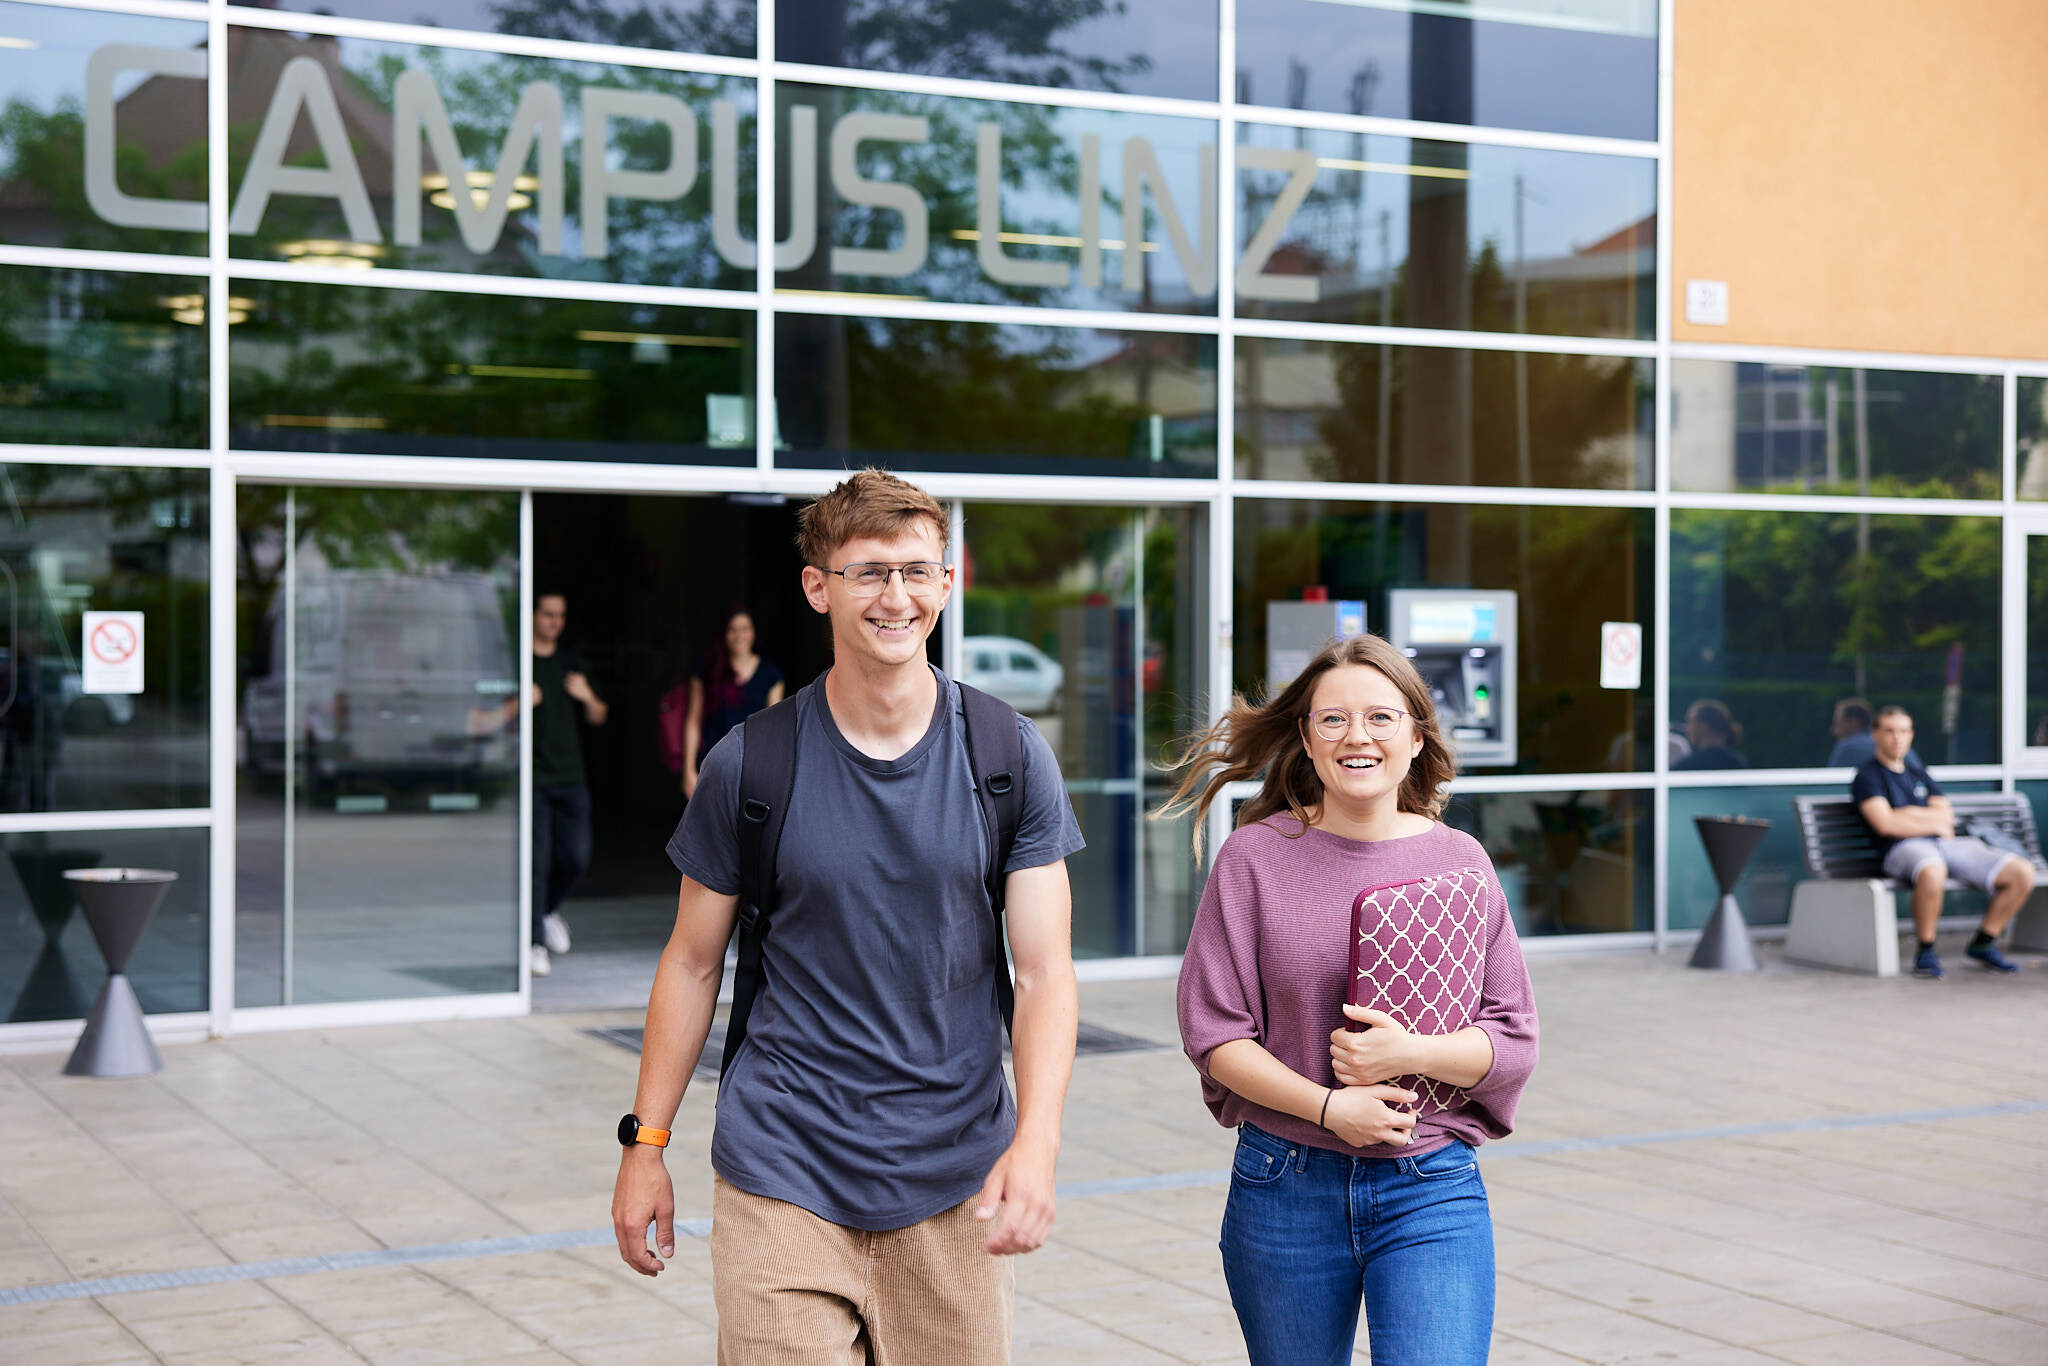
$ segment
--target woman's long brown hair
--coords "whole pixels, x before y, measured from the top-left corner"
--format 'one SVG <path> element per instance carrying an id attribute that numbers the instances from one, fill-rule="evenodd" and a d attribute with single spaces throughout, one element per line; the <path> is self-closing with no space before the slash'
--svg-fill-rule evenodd
<path id="1" fill-rule="evenodd" d="M 1244 804 L 1236 823 L 1241 827 L 1287 811 L 1302 827 L 1289 837 L 1298 837 L 1309 826 L 1311 809 L 1321 804 L 1324 787 L 1304 746 L 1302 726 L 1321 676 L 1342 665 L 1364 665 L 1382 672 L 1399 690 L 1422 743 L 1398 792 L 1398 809 L 1436 819 L 1447 799 L 1446 788 L 1455 774 L 1454 759 L 1442 734 L 1431 693 L 1411 661 L 1399 649 L 1377 635 L 1363 634 L 1332 642 L 1280 693 L 1255 706 L 1239 693 L 1227 714 L 1213 726 L 1185 737 L 1179 754 L 1168 763 L 1167 772 L 1185 771 L 1173 797 L 1153 815 L 1156 820 L 1194 812 L 1193 846 L 1200 858 L 1207 813 L 1228 784 L 1263 776 L 1261 791 Z"/>

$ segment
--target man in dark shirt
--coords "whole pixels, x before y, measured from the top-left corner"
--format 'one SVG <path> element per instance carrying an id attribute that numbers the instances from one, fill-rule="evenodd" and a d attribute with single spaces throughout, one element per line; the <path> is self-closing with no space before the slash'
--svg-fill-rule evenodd
<path id="1" fill-rule="evenodd" d="M 980 812 L 959 686 L 927 663 L 926 643 L 950 600 L 946 510 L 926 493 L 880 470 L 857 473 L 800 514 L 801 586 L 811 609 L 827 617 L 834 648 L 832 669 L 783 705 L 795 708 L 797 765 L 775 862 L 776 908 L 762 947 L 760 988 L 741 1045 L 718 1085 L 710 1159 L 715 1174 L 710 1254 L 721 1363 L 865 1361 L 1001 1366 L 1009 1360 L 1014 1255 L 1040 1247 L 1053 1220 L 1060 1116 L 1074 1052 L 1077 1005 L 1065 860 L 1083 846 L 1052 750 L 1030 720 L 1014 717 L 1020 748 L 1016 839 L 1004 868 L 1006 912 L 998 924 L 986 885 L 992 833 Z M 732 729 L 710 752 L 669 852 L 682 874 L 675 930 L 654 977 L 634 1112 L 626 1117 L 612 1217 L 622 1258 L 648 1276 L 675 1254 L 675 1198 L 663 1151 L 711 1024 L 742 882 L 740 786 L 750 723 Z M 1007 972 L 1003 941 L 1014 964 L 1014 1101 L 1003 1073 L 997 972 Z"/>
<path id="2" fill-rule="evenodd" d="M 1968 956 L 2001 973 L 2018 970 L 1997 947 L 1996 938 L 2034 889 L 2036 871 L 2026 858 L 1994 848 L 1975 837 L 1957 837 L 1953 809 L 1939 785 L 1911 753 L 1914 724 L 1904 708 L 1893 705 L 1879 710 L 1873 732 L 1875 756 L 1858 768 L 1851 786 L 1852 797 L 1876 839 L 1885 874 L 1912 887 L 1912 910 L 1918 946 L 1914 964 L 1915 975 L 1938 979 L 1944 974 L 1934 941 L 1946 884 L 1950 876 L 1992 894 L 1984 919 L 1967 949 Z"/>
<path id="3" fill-rule="evenodd" d="M 550 954 L 568 952 L 571 938 L 558 906 L 589 865 L 591 853 L 591 804 L 585 777 L 576 709 L 592 727 L 605 724 L 608 706 L 594 694 L 581 656 L 560 643 L 566 621 L 566 598 L 560 593 L 544 593 L 536 597 L 532 634 L 533 718 L 533 910 L 530 955 L 532 976 L 547 976 L 551 970 Z"/>

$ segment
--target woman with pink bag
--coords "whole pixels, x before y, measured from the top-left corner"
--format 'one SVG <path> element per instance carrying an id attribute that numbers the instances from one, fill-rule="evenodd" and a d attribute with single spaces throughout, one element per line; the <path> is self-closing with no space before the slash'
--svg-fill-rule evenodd
<path id="1" fill-rule="evenodd" d="M 1253 1366 L 1350 1362 L 1362 1302 L 1375 1366 L 1482 1366 L 1489 1354 L 1494 1300 L 1493 1226 L 1473 1149 L 1510 1131 L 1518 1098 L 1537 1060 L 1537 1022 L 1530 983 L 1497 875 L 1479 842 L 1437 820 L 1454 767 L 1427 685 L 1401 651 L 1373 635 L 1333 642 L 1280 694 L 1257 707 L 1239 697 L 1223 721 L 1193 738 L 1178 765 L 1187 771 L 1164 815 L 1192 809 L 1197 826 L 1228 783 L 1264 776 L 1217 856 L 1191 933 L 1177 992 L 1181 1035 L 1212 1113 L 1240 1133 L 1220 1239 L 1226 1276 Z"/>

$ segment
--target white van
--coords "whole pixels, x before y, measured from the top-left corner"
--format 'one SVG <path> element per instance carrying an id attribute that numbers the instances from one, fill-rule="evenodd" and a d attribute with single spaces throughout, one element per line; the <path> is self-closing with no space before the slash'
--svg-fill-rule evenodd
<path id="1" fill-rule="evenodd" d="M 517 671 L 494 579 L 475 572 L 415 573 L 392 569 L 329 571 L 299 579 L 295 632 L 297 664 L 291 725 L 296 738 L 298 776 L 320 797 L 349 784 L 475 794 L 487 799 L 517 781 L 517 731 L 509 726 L 473 735 L 472 712 L 500 704 L 517 690 Z M 286 630 L 281 588 L 269 611 L 270 670 L 248 683 L 243 702 L 245 760 L 257 773 L 276 774 L 284 770 Z"/>

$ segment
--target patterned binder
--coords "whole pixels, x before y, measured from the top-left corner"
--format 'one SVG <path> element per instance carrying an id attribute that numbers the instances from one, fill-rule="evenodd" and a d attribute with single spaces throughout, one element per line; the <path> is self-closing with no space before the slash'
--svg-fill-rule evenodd
<path id="1" fill-rule="evenodd" d="M 1386 1012 L 1411 1032 L 1433 1035 L 1449 1034 L 1469 1024 L 1478 1007 L 1484 974 L 1487 874 L 1469 867 L 1449 873 L 1368 888 L 1354 900 L 1347 1003 Z M 1440 1081 L 1405 1074 L 1393 1082 L 1421 1096 L 1413 1110 L 1422 1117 L 1459 1105 L 1463 1090 Z"/>

